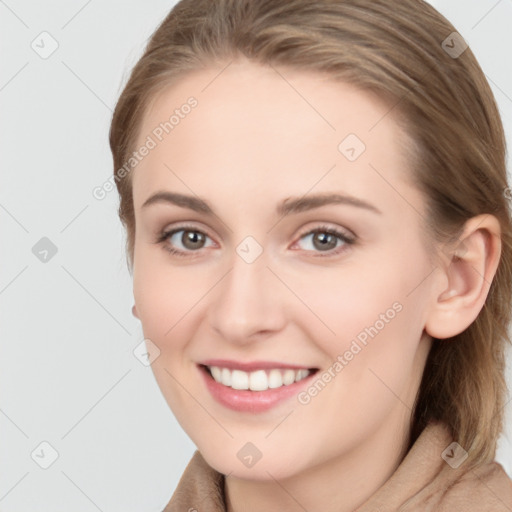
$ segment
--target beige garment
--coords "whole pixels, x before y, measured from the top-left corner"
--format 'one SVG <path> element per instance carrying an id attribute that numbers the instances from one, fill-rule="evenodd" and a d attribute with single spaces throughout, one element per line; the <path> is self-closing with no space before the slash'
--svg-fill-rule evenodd
<path id="1" fill-rule="evenodd" d="M 451 467 L 441 456 L 452 440 L 445 426 L 440 423 L 430 423 L 423 431 L 390 478 L 354 512 L 431 512 L 512 512 L 512 481 L 499 463 L 493 462 L 466 471 L 463 463 L 457 468 Z M 209 466 L 197 449 L 184 472 L 172 497 L 163 512 L 225 512 L 224 476 Z"/>

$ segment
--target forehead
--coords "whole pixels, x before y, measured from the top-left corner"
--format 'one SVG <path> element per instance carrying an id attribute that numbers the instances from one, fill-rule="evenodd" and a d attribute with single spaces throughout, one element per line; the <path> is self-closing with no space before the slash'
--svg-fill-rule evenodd
<path id="1" fill-rule="evenodd" d="M 148 194 L 159 188 L 205 189 L 204 183 L 224 183 L 239 190 L 250 190 L 253 194 L 272 195 L 283 189 L 291 194 L 303 194 L 321 179 L 323 186 L 336 186 L 358 194 L 370 188 L 370 180 L 382 187 L 384 183 L 378 176 L 382 173 L 396 179 L 407 170 L 403 148 L 405 137 L 393 119 L 390 104 L 350 84 L 334 80 L 326 75 L 285 68 L 275 68 L 237 60 L 230 64 L 193 72 L 157 95 L 144 116 L 136 146 L 140 147 L 150 138 L 155 145 L 138 164 L 133 175 L 134 199 L 136 210 Z"/>

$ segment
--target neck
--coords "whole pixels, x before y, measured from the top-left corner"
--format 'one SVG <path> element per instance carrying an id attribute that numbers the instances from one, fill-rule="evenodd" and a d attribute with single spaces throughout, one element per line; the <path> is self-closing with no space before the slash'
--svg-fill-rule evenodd
<path id="1" fill-rule="evenodd" d="M 324 462 L 301 473 L 279 481 L 273 479 L 262 481 L 253 481 L 226 476 L 224 489 L 226 498 L 227 512 L 281 512 L 285 510 L 292 512 L 300 512 L 318 510 L 325 512 L 352 512 L 380 488 L 389 478 L 406 455 L 409 442 L 410 415 L 405 415 L 403 406 L 397 408 L 384 425 L 379 425 L 375 431 L 361 443 L 348 453 L 339 454 L 335 457 L 327 457 Z"/>

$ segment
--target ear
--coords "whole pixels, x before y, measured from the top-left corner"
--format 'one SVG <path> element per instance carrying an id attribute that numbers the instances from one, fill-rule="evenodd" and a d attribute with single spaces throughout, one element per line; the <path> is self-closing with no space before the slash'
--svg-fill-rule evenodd
<path id="1" fill-rule="evenodd" d="M 139 318 L 138 313 L 136 309 L 136 307 L 134 304 L 132 307 L 132 312 L 133 316 L 136 316 L 134 317 Z"/>
<path id="2" fill-rule="evenodd" d="M 463 231 L 456 245 L 445 251 L 447 259 L 442 269 L 443 275 L 442 285 L 433 291 L 432 303 L 428 313 L 425 329 L 430 336 L 440 339 L 452 337 L 464 331 L 477 317 L 484 305 L 493 279 L 497 269 L 501 253 L 501 231 L 499 221 L 493 215 L 483 214 L 470 219 L 465 223 Z"/>

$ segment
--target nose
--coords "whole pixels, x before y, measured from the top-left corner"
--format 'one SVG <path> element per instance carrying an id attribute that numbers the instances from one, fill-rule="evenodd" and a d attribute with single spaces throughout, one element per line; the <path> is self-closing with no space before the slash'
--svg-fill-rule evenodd
<path id="1" fill-rule="evenodd" d="M 268 262 L 264 252 L 254 261 L 250 264 L 236 253 L 230 261 L 232 264 L 231 269 L 216 286 L 216 292 L 212 297 L 208 313 L 210 325 L 217 335 L 227 342 L 238 344 L 249 344 L 259 339 L 268 337 L 284 328 L 286 322 L 285 311 L 290 309 L 285 307 L 286 295 L 285 286 L 267 266 Z"/>

